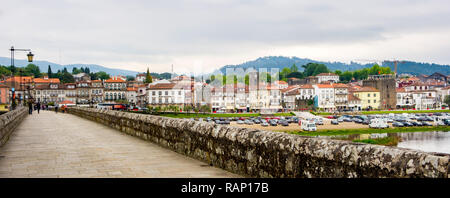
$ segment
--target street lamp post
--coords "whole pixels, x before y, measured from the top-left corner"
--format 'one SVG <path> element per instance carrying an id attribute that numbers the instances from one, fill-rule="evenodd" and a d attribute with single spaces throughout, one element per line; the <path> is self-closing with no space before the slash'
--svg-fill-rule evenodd
<path id="1" fill-rule="evenodd" d="M 33 59 L 34 55 L 31 51 L 30 49 L 16 49 L 13 45 L 10 49 L 11 53 L 11 76 L 13 79 L 14 75 L 15 68 L 14 61 L 15 51 L 24 51 L 29 52 L 27 55 L 28 62 L 33 62 Z M 16 106 L 15 100 L 15 86 L 13 86 L 14 89 L 11 89 L 11 106 L 12 110 L 14 110 Z M 18 73 L 20 73 L 19 87 L 21 88 L 22 87 L 22 70 Z M 21 89 L 22 93 L 21 97 L 23 97 L 23 99 L 25 99 L 24 94 L 25 96 L 25 91 L 22 89 Z M 21 98 L 19 98 L 20 102 L 21 100 Z M 14 83 L 15 85 L 15 80 Z M 12 80 L 11 82 L 13 82 Z M 22 103 L 23 105 L 23 102 Z"/>

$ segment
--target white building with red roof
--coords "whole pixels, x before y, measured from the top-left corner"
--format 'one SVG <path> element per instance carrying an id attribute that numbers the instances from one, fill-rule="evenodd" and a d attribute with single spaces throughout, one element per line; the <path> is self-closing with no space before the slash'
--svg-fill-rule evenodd
<path id="1" fill-rule="evenodd" d="M 327 82 L 332 82 L 336 83 L 339 82 L 339 75 L 332 73 L 321 73 L 315 76 L 318 78 L 318 83 Z"/>

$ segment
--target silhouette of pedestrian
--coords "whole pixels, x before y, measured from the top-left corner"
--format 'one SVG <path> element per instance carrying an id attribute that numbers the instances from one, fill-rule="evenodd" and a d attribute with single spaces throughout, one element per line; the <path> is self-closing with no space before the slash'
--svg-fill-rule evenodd
<path id="1" fill-rule="evenodd" d="M 38 114 L 39 114 L 41 107 L 41 105 L 39 101 L 37 104 L 37 108 Z"/>
<path id="2" fill-rule="evenodd" d="M 30 100 L 28 103 L 29 111 L 30 116 L 31 115 L 33 110 L 33 105 Z"/>
<path id="3" fill-rule="evenodd" d="M 59 112 L 58 111 L 58 106 L 56 104 L 55 109 L 55 113 Z"/>

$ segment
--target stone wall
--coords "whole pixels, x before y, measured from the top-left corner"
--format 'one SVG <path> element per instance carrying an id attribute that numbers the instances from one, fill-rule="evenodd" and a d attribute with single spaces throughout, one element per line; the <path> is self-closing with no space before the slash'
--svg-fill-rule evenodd
<path id="1" fill-rule="evenodd" d="M 8 141 L 9 137 L 17 126 L 21 123 L 24 118 L 28 115 L 27 108 L 23 107 L 19 108 L 16 108 L 18 109 L 11 111 L 4 114 L 0 115 L 0 146 L 2 146 Z"/>
<path id="2" fill-rule="evenodd" d="M 68 112 L 109 126 L 126 133 L 155 143 L 184 155 L 203 161 L 213 166 L 219 167 L 234 173 L 250 177 L 274 177 L 278 178 L 289 177 L 432 177 L 449 178 L 449 155 L 428 153 L 412 150 L 336 140 L 300 136 L 277 132 L 273 132 L 217 125 L 213 123 L 199 122 L 195 121 L 115 111 L 94 109 L 70 108 Z"/>

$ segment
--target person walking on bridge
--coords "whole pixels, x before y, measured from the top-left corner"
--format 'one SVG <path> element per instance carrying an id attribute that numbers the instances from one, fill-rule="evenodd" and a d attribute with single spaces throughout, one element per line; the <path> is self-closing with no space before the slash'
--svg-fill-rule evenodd
<path id="1" fill-rule="evenodd" d="M 39 101 L 38 102 L 36 105 L 37 105 L 37 110 L 38 114 L 39 114 L 41 107 L 41 105 Z"/>
<path id="2" fill-rule="evenodd" d="M 31 116 L 33 109 L 33 105 L 31 101 L 28 101 L 29 113 Z"/>

